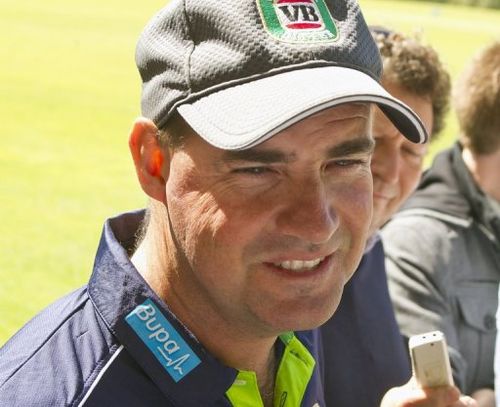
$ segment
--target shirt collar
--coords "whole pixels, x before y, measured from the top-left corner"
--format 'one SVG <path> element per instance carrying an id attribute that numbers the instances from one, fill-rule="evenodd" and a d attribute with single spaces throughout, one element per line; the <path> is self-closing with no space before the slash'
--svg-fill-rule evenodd
<path id="1" fill-rule="evenodd" d="M 129 254 L 135 242 L 135 235 L 145 215 L 145 210 L 122 214 L 106 221 L 98 248 L 93 271 L 89 284 L 89 295 L 97 311 L 113 333 L 156 385 L 174 404 L 189 407 L 197 407 L 201 405 L 215 405 L 233 383 L 238 372 L 222 364 L 201 345 L 195 337 L 175 316 L 166 305 L 153 291 L 131 263 Z"/>

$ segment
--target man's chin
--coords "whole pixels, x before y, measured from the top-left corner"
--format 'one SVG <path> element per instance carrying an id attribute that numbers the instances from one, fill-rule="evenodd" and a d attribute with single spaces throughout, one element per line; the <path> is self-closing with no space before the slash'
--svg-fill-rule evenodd
<path id="1" fill-rule="evenodd" d="M 307 313 L 303 309 L 294 314 L 292 312 L 286 320 L 282 318 L 275 326 L 278 327 L 278 332 L 301 331 L 315 329 L 327 322 L 334 314 L 337 309 L 340 302 L 341 292 L 337 299 L 330 300 L 319 306 L 308 308 Z"/>
<path id="2" fill-rule="evenodd" d="M 333 312 L 328 315 L 320 319 L 317 319 L 296 323 L 281 327 L 280 332 L 287 332 L 294 331 L 292 332 L 300 331 L 304 331 L 316 329 L 328 321 L 333 316 L 334 312 Z"/>

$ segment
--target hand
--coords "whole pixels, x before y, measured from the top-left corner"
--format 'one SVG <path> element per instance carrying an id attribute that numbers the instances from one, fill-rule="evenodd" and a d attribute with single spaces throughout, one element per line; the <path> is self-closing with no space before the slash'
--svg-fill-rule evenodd
<path id="1" fill-rule="evenodd" d="M 381 407 L 477 407 L 477 403 L 471 398 L 467 396 L 460 396 L 460 392 L 457 387 L 452 386 L 429 388 L 420 388 L 413 378 L 409 382 L 402 386 L 390 389 L 385 395 L 381 403 Z"/>
<path id="2" fill-rule="evenodd" d="M 480 388 L 482 389 L 478 389 L 471 394 L 471 397 L 475 400 L 476 400 L 478 407 L 495 407 L 495 393 L 492 389 L 486 388 Z"/>

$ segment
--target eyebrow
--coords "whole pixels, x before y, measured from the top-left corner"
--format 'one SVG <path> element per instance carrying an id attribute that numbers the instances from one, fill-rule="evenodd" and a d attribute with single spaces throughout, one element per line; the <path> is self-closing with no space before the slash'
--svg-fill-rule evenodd
<path id="1" fill-rule="evenodd" d="M 273 149 L 259 149 L 258 147 L 245 150 L 225 150 L 221 161 L 226 162 L 236 162 L 240 161 L 262 163 L 262 164 L 283 163 L 288 163 L 296 160 L 296 153 L 289 154 Z M 375 143 L 372 138 L 365 136 L 361 136 L 354 139 L 348 140 L 334 146 L 327 151 L 326 158 L 330 159 L 340 157 L 363 153 L 372 153 L 374 148 Z"/>
<path id="2" fill-rule="evenodd" d="M 372 153 L 374 149 L 375 145 L 375 141 L 371 137 L 363 136 L 350 140 L 348 140 L 340 144 L 333 147 L 329 150 L 327 154 L 329 158 L 333 158 L 356 154 L 365 153 Z"/>

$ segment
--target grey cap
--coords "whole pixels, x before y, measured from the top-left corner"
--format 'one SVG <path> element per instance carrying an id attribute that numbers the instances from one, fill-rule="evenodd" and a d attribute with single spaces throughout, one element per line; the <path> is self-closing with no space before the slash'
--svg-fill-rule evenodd
<path id="1" fill-rule="evenodd" d="M 200 136 L 216 147 L 224 149 L 245 149 L 262 142 L 294 123 L 323 109 L 349 102 L 372 102 L 377 104 L 401 132 L 411 141 L 421 143 L 427 141 L 427 133 L 420 119 L 409 107 L 386 92 L 379 83 L 381 72 L 380 56 L 356 0 L 172 0 L 170 4 L 159 12 L 148 24 L 141 35 L 136 50 L 136 62 L 143 81 L 142 102 L 142 113 L 161 129 L 176 110 Z"/>

